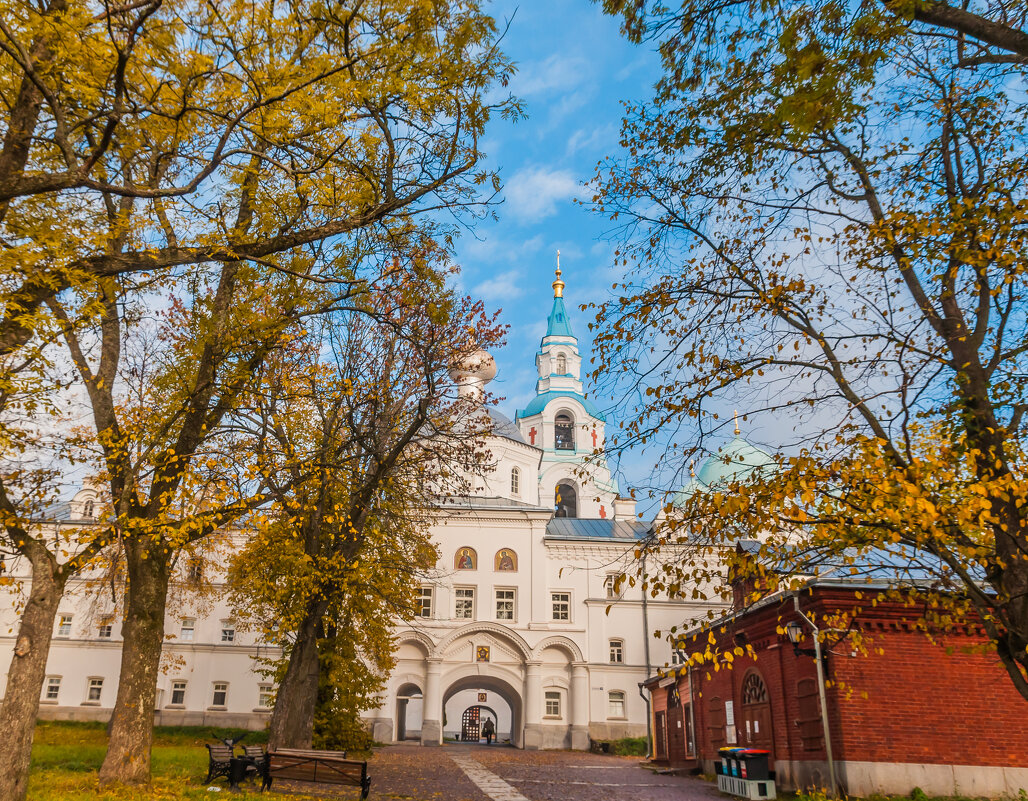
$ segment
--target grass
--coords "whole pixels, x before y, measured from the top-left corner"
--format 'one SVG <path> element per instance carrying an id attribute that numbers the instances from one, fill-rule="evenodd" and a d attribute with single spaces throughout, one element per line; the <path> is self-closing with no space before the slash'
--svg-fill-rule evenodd
<path id="1" fill-rule="evenodd" d="M 237 737 L 244 730 L 209 727 L 156 727 L 152 755 L 152 783 L 149 789 L 115 788 L 98 791 L 97 774 L 106 750 L 106 731 L 103 723 L 39 721 L 34 741 L 28 796 L 33 801 L 132 801 L 136 799 L 211 799 L 213 795 L 202 782 L 206 775 L 208 760 L 204 744 L 226 737 Z M 248 783 L 246 792 L 230 796 L 239 799 L 269 799 L 257 793 L 258 785 Z M 254 744 L 266 741 L 266 732 L 249 732 L 244 743 Z M 211 784 L 227 792 L 227 782 L 222 777 Z M 273 798 L 277 801 L 300 797 L 275 792 Z"/>
<path id="2" fill-rule="evenodd" d="M 605 743 L 607 747 L 604 752 L 615 755 L 628 756 L 646 756 L 647 752 L 647 739 L 643 737 L 630 738 L 630 737 L 613 740 L 594 740 L 592 750 L 597 751 L 602 750 Z"/>

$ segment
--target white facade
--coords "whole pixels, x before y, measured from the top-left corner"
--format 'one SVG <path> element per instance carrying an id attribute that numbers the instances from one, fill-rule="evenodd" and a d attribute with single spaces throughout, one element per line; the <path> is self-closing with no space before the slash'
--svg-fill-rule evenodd
<path id="1" fill-rule="evenodd" d="M 397 621 L 397 665 L 387 682 L 379 708 L 367 715 L 376 740 L 416 739 L 429 746 L 468 733 L 464 717 L 493 718 L 499 739 L 524 748 L 587 748 L 590 740 L 645 735 L 648 715 L 638 684 L 671 659 L 668 643 L 651 635 L 703 613 L 691 604 L 644 597 L 639 586 L 615 589 L 612 576 L 634 568 L 634 546 L 649 528 L 635 518 L 633 502 L 619 497 L 605 462 L 592 455 L 603 443 L 606 419 L 583 394 L 580 354 L 568 321 L 558 272 L 548 329 L 535 360 L 539 370 L 536 399 L 512 421 L 493 411 L 494 432 L 489 444 L 495 467 L 470 496 L 444 504 L 431 531 L 441 559 L 422 588 L 423 614 L 411 622 Z M 191 605 L 169 603 L 166 646 L 156 712 L 158 723 L 262 726 L 269 714 L 267 680 L 261 676 L 259 658 L 270 653 L 252 634 L 235 630 L 216 584 L 208 600 Z M 73 584 L 61 605 L 43 695 L 43 714 L 48 717 L 105 719 L 110 714 L 117 687 L 120 652 L 120 623 L 105 616 L 101 594 L 82 581 Z M 5 686 L 18 614 L 14 602 L 0 605 L 0 686 Z M 466 376 L 471 390 L 492 378 L 496 367 L 485 353 Z M 88 487 L 69 504 L 72 521 L 87 517 Z"/>

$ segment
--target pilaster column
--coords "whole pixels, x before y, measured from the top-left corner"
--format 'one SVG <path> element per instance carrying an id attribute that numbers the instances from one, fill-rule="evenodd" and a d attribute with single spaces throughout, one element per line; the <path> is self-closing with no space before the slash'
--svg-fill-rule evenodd
<path id="1" fill-rule="evenodd" d="M 442 745 L 442 706 L 441 685 L 442 657 L 432 657 L 427 660 L 427 671 L 423 705 L 423 719 L 421 733 L 421 745 Z"/>
<path id="2" fill-rule="evenodd" d="M 371 727 L 373 739 L 379 742 L 391 742 L 394 738 L 393 718 L 390 701 L 391 697 L 389 690 L 385 689 L 376 694 L 376 707 L 371 713 Z"/>
<path id="3" fill-rule="evenodd" d="M 571 748 L 577 750 L 589 750 L 589 725 L 590 721 L 589 690 L 589 674 L 587 662 L 572 662 L 571 692 Z"/>
<path id="4" fill-rule="evenodd" d="M 526 671 L 524 692 L 525 704 L 525 725 L 524 748 L 530 750 L 537 750 L 541 748 L 543 743 L 542 734 L 542 666 L 540 661 L 527 661 L 526 666 Z"/>

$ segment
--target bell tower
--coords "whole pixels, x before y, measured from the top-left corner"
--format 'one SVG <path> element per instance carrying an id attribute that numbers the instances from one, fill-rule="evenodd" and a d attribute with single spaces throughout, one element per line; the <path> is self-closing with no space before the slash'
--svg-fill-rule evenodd
<path id="1" fill-rule="evenodd" d="M 606 416 L 586 397 L 581 376 L 581 356 L 577 337 L 573 333 L 564 298 L 565 283 L 562 279 L 558 250 L 551 311 L 547 320 L 547 328 L 535 358 L 537 371 L 536 396 L 524 410 L 517 411 L 516 420 L 522 434 L 529 443 L 544 450 L 539 470 L 539 496 L 542 503 L 553 497 L 556 516 L 587 518 L 613 518 L 613 502 L 617 494 L 617 485 L 612 481 L 606 459 L 596 453 L 603 447 Z"/>

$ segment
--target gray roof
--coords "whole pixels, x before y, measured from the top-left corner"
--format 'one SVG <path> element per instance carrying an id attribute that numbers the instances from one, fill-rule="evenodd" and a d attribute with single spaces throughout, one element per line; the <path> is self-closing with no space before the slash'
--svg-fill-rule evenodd
<path id="1" fill-rule="evenodd" d="M 577 540 L 637 541 L 646 537 L 650 526 L 640 521 L 622 521 L 610 519 L 585 519 L 560 517 L 551 519 L 547 524 L 546 537 L 550 539 Z"/>
<path id="2" fill-rule="evenodd" d="M 516 424 L 497 410 L 490 408 L 488 413 L 493 425 L 491 433 L 497 436 L 508 439 L 527 445 L 529 444 L 524 438 Z"/>
<path id="3" fill-rule="evenodd" d="M 549 508 L 512 499 L 495 496 L 448 496 L 439 500 L 437 505 L 441 508 L 480 509 L 486 508 L 491 509 L 538 510 L 545 510 Z"/>

